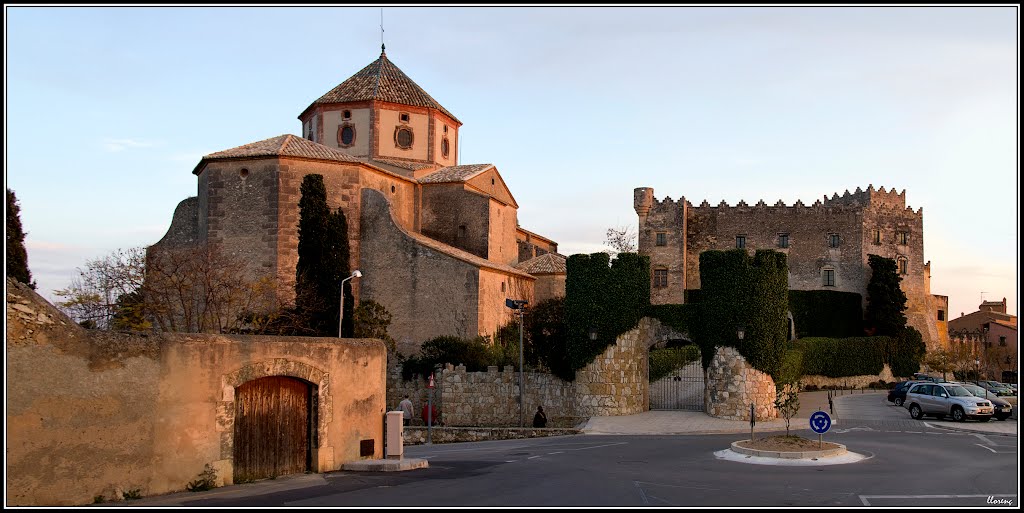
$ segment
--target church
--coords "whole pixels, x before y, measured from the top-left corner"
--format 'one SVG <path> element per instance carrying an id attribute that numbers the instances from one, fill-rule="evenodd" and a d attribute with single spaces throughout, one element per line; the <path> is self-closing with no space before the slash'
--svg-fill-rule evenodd
<path id="1" fill-rule="evenodd" d="M 464 164 L 459 161 L 459 132 L 463 123 L 388 59 L 383 46 L 380 57 L 309 104 L 299 115 L 302 136 L 284 134 L 206 155 L 192 170 L 198 181 L 197 195 L 179 202 L 166 235 L 150 251 L 211 245 L 244 263 L 251 278 L 273 277 L 278 305 L 293 301 L 297 259 L 300 186 L 305 174 L 323 175 L 329 208 L 342 208 L 349 222 L 350 268 L 362 274 L 351 281 L 356 302 L 370 299 L 385 307 L 393 318 L 388 331 L 404 354 L 415 352 L 421 343 L 436 336 L 451 335 L 468 338 L 491 335 L 514 318 L 505 299 L 525 300 L 532 304 L 564 294 L 565 257 L 557 253 L 557 242 L 518 226 L 518 204 L 494 163 Z"/>

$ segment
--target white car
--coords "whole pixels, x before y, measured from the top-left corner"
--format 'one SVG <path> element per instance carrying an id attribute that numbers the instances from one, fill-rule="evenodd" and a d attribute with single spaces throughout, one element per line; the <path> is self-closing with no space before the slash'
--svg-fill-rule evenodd
<path id="1" fill-rule="evenodd" d="M 904 404 L 914 419 L 920 419 L 927 415 L 931 415 L 941 419 L 947 415 L 952 416 L 954 420 L 961 422 L 969 418 L 976 418 L 981 421 L 987 421 L 995 414 L 992 402 L 975 396 L 962 386 L 949 383 L 919 383 L 912 386 L 908 391 Z"/>

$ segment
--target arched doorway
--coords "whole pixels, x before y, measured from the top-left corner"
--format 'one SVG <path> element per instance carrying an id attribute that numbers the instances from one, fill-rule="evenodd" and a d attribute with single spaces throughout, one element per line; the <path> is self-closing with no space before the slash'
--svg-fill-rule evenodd
<path id="1" fill-rule="evenodd" d="M 312 470 L 312 448 L 315 439 L 314 422 L 315 387 L 305 380 L 284 376 L 269 376 L 241 383 L 235 390 L 233 461 L 235 482 L 245 482 Z"/>

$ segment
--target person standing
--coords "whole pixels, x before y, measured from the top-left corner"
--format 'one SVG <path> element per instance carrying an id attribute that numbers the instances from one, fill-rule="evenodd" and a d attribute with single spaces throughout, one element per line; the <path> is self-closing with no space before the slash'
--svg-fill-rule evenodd
<path id="1" fill-rule="evenodd" d="M 538 406 L 538 408 L 533 421 L 533 428 L 542 428 L 546 427 L 546 415 L 543 410 L 542 406 Z"/>
<path id="2" fill-rule="evenodd" d="M 413 407 L 412 403 L 409 398 L 407 393 L 399 405 L 399 409 L 403 412 L 403 425 L 408 426 L 412 417 Z"/>

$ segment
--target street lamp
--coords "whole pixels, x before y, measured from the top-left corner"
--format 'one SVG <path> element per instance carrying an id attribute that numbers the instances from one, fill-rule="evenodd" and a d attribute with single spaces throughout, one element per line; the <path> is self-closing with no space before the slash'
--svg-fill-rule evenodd
<path id="1" fill-rule="evenodd" d="M 524 428 L 523 413 L 523 398 L 524 388 L 523 365 L 523 314 L 525 306 L 528 302 L 525 300 L 514 300 L 507 298 L 505 302 L 506 306 L 517 312 L 519 317 L 520 330 L 519 343 L 519 426 Z"/>
<path id="2" fill-rule="evenodd" d="M 358 278 L 362 276 L 361 272 L 357 269 L 348 277 L 342 280 L 340 285 L 341 291 L 340 305 L 339 316 L 339 338 L 342 338 L 342 333 L 343 311 L 345 298 L 344 293 L 344 286 L 345 282 L 353 278 Z"/>
<path id="3" fill-rule="evenodd" d="M 597 340 L 598 336 L 598 331 L 596 327 L 591 327 L 588 332 L 588 336 L 589 340 L 593 342 Z"/>
<path id="4" fill-rule="evenodd" d="M 742 341 L 744 339 L 745 335 L 745 327 L 742 325 L 738 325 L 736 328 L 736 333 L 738 340 Z"/>

